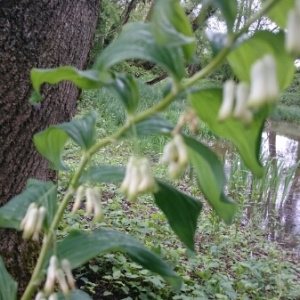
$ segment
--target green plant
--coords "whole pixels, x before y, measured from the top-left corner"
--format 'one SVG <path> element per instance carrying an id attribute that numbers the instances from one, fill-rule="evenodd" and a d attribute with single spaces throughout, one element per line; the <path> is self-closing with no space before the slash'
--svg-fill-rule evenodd
<path id="1" fill-rule="evenodd" d="M 29 102 L 34 104 L 42 100 L 39 90 L 43 83 L 54 84 L 68 79 L 82 89 L 96 89 L 103 87 L 115 93 L 117 101 L 123 104 L 125 119 L 120 117 L 116 131 L 97 141 L 97 127 L 98 115 L 93 111 L 81 118 L 65 123 L 52 126 L 34 136 L 34 143 L 39 153 L 49 160 L 51 169 L 65 171 L 69 170 L 62 158 L 64 146 L 69 138 L 80 148 L 81 156 L 78 167 L 70 172 L 69 184 L 58 206 L 57 199 L 57 186 L 52 183 L 30 179 L 25 191 L 0 208 L 0 226 L 22 230 L 24 238 L 39 240 L 39 234 L 43 231 L 44 237 L 40 255 L 22 300 L 31 299 L 46 274 L 46 283 L 35 299 L 53 299 L 66 297 L 72 299 L 91 299 L 86 293 L 76 289 L 71 269 L 77 268 L 98 255 L 117 250 L 124 252 L 133 260 L 145 268 L 157 273 L 177 290 L 181 287 L 181 279 L 169 265 L 157 254 L 151 251 L 131 236 L 116 230 L 101 227 L 91 232 L 72 230 L 56 244 L 56 231 L 71 200 L 75 197 L 71 215 L 82 214 L 81 206 L 85 206 L 85 215 L 96 224 L 101 225 L 103 214 L 100 183 L 121 183 L 120 191 L 133 202 L 141 194 L 152 193 L 156 205 L 164 214 L 170 226 L 179 239 L 191 252 L 195 251 L 194 237 L 202 205 L 201 201 L 179 190 L 172 185 L 153 176 L 149 160 L 144 157 L 140 145 L 140 138 L 150 134 L 169 136 L 170 140 L 164 148 L 162 160 L 168 165 L 168 173 L 171 178 L 179 177 L 189 162 L 192 166 L 203 194 L 214 211 L 214 218 L 219 218 L 228 224 L 232 223 L 238 205 L 223 193 L 226 180 L 222 165 L 215 153 L 193 137 L 181 133 L 186 122 L 192 130 L 197 128 L 197 114 L 215 134 L 232 140 L 248 168 L 257 176 L 262 176 L 264 171 L 259 159 L 261 133 L 265 119 L 272 112 L 278 93 L 290 84 L 294 71 L 294 56 L 286 52 L 284 44 L 284 33 L 258 32 L 246 39 L 239 40 L 247 31 L 252 23 L 266 13 L 284 29 L 288 10 L 295 10 L 293 1 L 267 0 L 259 11 L 237 32 L 233 32 L 237 8 L 236 1 L 225 2 L 218 0 L 213 3 L 221 11 L 227 25 L 227 32 L 222 40 L 227 42 L 219 44 L 219 37 L 211 40 L 215 56 L 208 65 L 189 79 L 185 79 L 185 61 L 192 61 L 196 49 L 191 26 L 179 2 L 175 0 L 159 0 L 155 5 L 150 23 L 134 23 L 126 25 L 120 35 L 100 54 L 91 70 L 81 71 L 72 67 L 59 67 L 55 69 L 32 69 L 31 76 L 34 92 Z M 171 80 L 165 85 L 161 100 L 138 109 L 140 98 L 138 84 L 133 76 L 112 71 L 114 65 L 128 59 L 143 59 L 157 64 L 170 74 Z M 116 165 L 92 165 L 93 156 L 110 144 L 122 143 L 126 139 L 132 139 L 133 154 L 125 168 Z M 225 85 L 224 91 L 220 88 L 197 88 L 198 82 L 224 63 L 226 57 L 236 76 L 243 82 L 238 85 L 231 81 Z M 186 97 L 191 108 L 182 113 L 175 126 L 160 115 L 170 104 Z M 15 299 L 16 286 L 1 261 L 0 294 L 3 299 Z M 222 286 L 233 292 L 226 275 L 213 274 L 210 278 L 208 292 L 222 300 Z M 211 245 L 211 252 L 216 259 L 220 258 L 220 245 Z M 289 44 L 289 50 L 298 50 L 297 45 Z M 56 294 L 54 288 L 56 281 L 61 291 Z M 119 271 L 115 270 L 114 277 L 122 276 Z M 294 28 L 289 28 L 287 37 Z M 259 51 L 248 51 L 254 47 Z M 159 285 L 157 279 L 152 281 Z"/>

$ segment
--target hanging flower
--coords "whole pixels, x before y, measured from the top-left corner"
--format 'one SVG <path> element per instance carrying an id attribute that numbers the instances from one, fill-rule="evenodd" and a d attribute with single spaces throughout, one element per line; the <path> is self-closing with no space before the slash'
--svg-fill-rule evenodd
<path id="1" fill-rule="evenodd" d="M 259 107 L 268 102 L 273 103 L 279 95 L 279 88 L 277 79 L 276 66 L 276 61 L 272 55 L 266 55 L 261 59 L 257 60 L 251 67 L 251 85 L 249 98 L 247 104 L 249 108 Z"/>
<path id="2" fill-rule="evenodd" d="M 32 237 L 32 240 L 37 241 L 38 241 L 39 237 L 39 233 L 41 232 L 43 223 L 46 215 L 46 208 L 42 206 L 38 208 L 36 203 L 31 203 L 28 208 L 26 213 L 23 219 L 20 224 L 20 229 L 23 230 L 23 237 L 24 239 L 28 239 Z"/>
<path id="3" fill-rule="evenodd" d="M 75 201 L 74 202 L 71 214 L 74 215 L 79 208 L 83 198 L 85 194 L 85 187 L 81 185 L 81 186 L 78 187 L 76 191 Z"/>
<path id="4" fill-rule="evenodd" d="M 299 55 L 300 53 L 300 40 L 299 36 L 300 22 L 300 1 L 296 0 L 295 3 L 295 7 L 291 10 L 289 11 L 287 21 L 287 25 L 285 39 L 285 47 L 288 52 L 293 54 L 295 55 Z"/>
<path id="5" fill-rule="evenodd" d="M 49 266 L 47 270 L 47 275 L 46 282 L 44 288 L 44 293 L 47 295 L 51 294 L 48 299 L 53 299 L 53 300 L 57 299 L 57 295 L 53 293 L 54 289 L 55 282 L 57 282 L 58 283 L 61 290 L 65 296 L 65 297 L 69 297 L 70 289 L 74 290 L 75 288 L 75 281 L 71 271 L 70 263 L 67 259 L 63 259 L 61 262 L 62 269 L 58 267 L 58 260 L 56 256 L 52 256 L 50 259 Z"/>
<path id="6" fill-rule="evenodd" d="M 175 135 L 171 141 L 165 146 L 163 154 L 160 160 L 161 163 L 165 163 L 168 164 L 168 171 L 170 178 L 175 179 L 180 175 L 181 171 L 185 169 L 187 165 L 188 161 L 188 154 L 186 146 L 184 141 L 181 135 L 179 134 L 175 134 Z"/>
<path id="7" fill-rule="evenodd" d="M 247 103 L 249 95 L 249 87 L 247 83 L 242 82 L 237 85 L 236 90 L 236 100 L 233 115 L 235 118 L 239 119 L 245 123 L 250 123 L 253 119 L 253 115 L 251 111 L 247 108 Z"/>
<path id="8" fill-rule="evenodd" d="M 87 216 L 90 216 L 94 211 L 94 216 L 93 220 L 96 222 L 100 222 L 101 221 L 103 217 L 103 213 L 101 199 L 101 193 L 100 189 L 96 187 L 92 188 L 88 187 L 85 191 L 86 199 L 86 212 Z"/>
<path id="9" fill-rule="evenodd" d="M 218 115 L 218 119 L 219 121 L 223 121 L 227 119 L 231 116 L 234 104 L 235 90 L 235 83 L 233 80 L 229 80 L 225 82 L 223 89 L 223 95 L 222 104 L 219 110 Z"/>
<path id="10" fill-rule="evenodd" d="M 149 160 L 146 158 L 131 157 L 128 162 L 126 169 L 125 176 L 120 188 L 120 191 L 126 195 L 128 199 L 133 201 L 137 198 L 138 194 L 153 192 L 157 190 L 157 185 L 151 171 L 151 166 Z"/>

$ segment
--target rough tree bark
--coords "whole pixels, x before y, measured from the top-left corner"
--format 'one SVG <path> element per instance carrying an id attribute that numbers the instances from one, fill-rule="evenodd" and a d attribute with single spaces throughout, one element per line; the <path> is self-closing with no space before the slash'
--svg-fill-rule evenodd
<path id="1" fill-rule="evenodd" d="M 28 178 L 32 177 L 42 180 L 56 180 L 56 173 L 48 169 L 48 163 L 35 151 L 32 139 L 33 134 L 46 128 L 47 126 L 69 120 L 75 114 L 76 102 L 80 91 L 70 83 L 64 82 L 56 86 L 47 86 L 43 87 L 44 102 L 38 107 L 29 106 L 28 101 L 32 90 L 29 77 L 30 69 L 34 67 L 45 68 L 50 68 L 62 65 L 72 65 L 81 69 L 85 67 L 87 60 L 98 18 L 100 0 L 0 0 L 0 206 L 4 204 L 11 198 L 23 190 Z M 20 284 L 19 288 L 22 290 L 27 282 L 34 264 L 38 247 L 30 242 L 23 242 L 19 234 L 11 230 L 0 230 L 0 255 L 4 258 L 9 271 Z"/>

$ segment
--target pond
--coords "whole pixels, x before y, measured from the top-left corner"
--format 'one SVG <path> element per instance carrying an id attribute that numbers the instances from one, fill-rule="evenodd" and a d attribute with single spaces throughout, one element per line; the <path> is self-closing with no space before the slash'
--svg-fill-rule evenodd
<path id="1" fill-rule="evenodd" d="M 262 152 L 262 160 L 266 166 L 266 174 L 265 179 L 259 180 L 253 177 L 236 154 L 232 147 L 227 144 L 211 141 L 208 142 L 209 146 L 213 148 L 220 156 L 224 161 L 225 170 L 228 180 L 227 193 L 234 198 L 239 194 L 244 193 L 238 200 L 242 199 L 245 210 L 241 221 L 242 225 L 247 226 L 250 222 L 255 223 L 265 230 L 267 238 L 272 241 L 276 241 L 284 247 L 295 249 L 295 251 L 300 252 L 300 167 L 296 164 L 300 159 L 300 126 L 287 123 L 268 122 L 263 133 Z"/>

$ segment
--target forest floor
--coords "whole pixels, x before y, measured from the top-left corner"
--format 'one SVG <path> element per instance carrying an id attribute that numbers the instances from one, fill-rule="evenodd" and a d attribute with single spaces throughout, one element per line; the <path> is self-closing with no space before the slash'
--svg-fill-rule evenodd
<path id="1" fill-rule="evenodd" d="M 105 218 L 102 224 L 92 226 L 83 214 L 72 219 L 67 213 L 58 234 L 64 236 L 69 229 L 78 228 L 89 231 L 95 229 L 99 226 L 110 227 L 130 234 L 139 240 L 169 263 L 183 279 L 184 284 L 180 292 L 175 292 L 161 277 L 146 270 L 129 260 L 125 254 L 119 252 L 107 253 L 89 262 L 76 270 L 77 286 L 90 293 L 94 300 L 105 299 L 111 300 L 116 299 L 132 300 L 137 299 L 244 299 L 300 299 L 300 253 L 294 249 L 287 249 L 278 243 L 269 241 L 269 230 L 262 227 L 262 203 L 245 201 L 248 190 L 239 185 L 231 195 L 240 207 L 233 225 L 227 226 L 216 216 L 203 198 L 195 181 L 186 174 L 182 179 L 173 182 L 176 187 L 189 194 L 203 200 L 204 206 L 199 219 L 197 233 L 195 238 L 196 254 L 190 253 L 172 232 L 163 213 L 159 211 L 150 195 L 142 196 L 135 202 L 128 202 L 118 191 L 118 186 L 113 184 L 101 185 Z M 97 125 L 97 132 L 100 138 L 114 131 L 124 120 L 124 114 L 116 105 L 108 91 L 97 91 L 85 92 L 82 97 L 78 115 L 84 114 L 93 107 L 99 114 L 100 119 Z M 110 146 L 94 156 L 94 162 L 98 164 L 104 163 L 124 166 L 132 152 L 131 142 L 122 142 L 120 147 Z M 165 138 L 151 136 L 140 143 L 144 153 L 150 158 L 154 165 L 155 177 L 166 178 L 165 168 L 157 161 L 166 142 Z M 142 93 L 141 110 L 159 99 L 161 93 L 160 84 L 153 88 L 149 87 L 143 88 Z M 65 159 L 72 171 L 76 168 L 81 154 L 75 145 L 69 144 L 65 154 Z M 175 121 L 183 110 L 184 101 L 176 101 L 165 114 L 171 121 Z M 201 134 L 203 138 L 216 139 L 205 126 L 201 125 Z M 65 186 L 69 179 L 66 174 L 60 173 L 60 187 Z M 245 217 L 245 211 L 251 205 L 254 211 L 250 220 Z"/>

